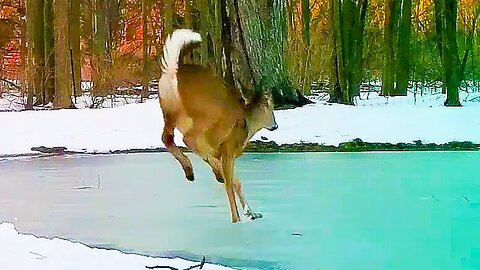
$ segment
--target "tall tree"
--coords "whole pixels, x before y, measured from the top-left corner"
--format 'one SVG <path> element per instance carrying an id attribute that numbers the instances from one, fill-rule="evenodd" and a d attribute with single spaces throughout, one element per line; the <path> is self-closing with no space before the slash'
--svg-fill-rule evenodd
<path id="1" fill-rule="evenodd" d="M 363 51 L 363 38 L 368 0 L 332 0 L 330 13 L 332 25 L 332 40 L 333 44 L 332 59 L 332 70 L 330 76 L 330 102 L 353 104 L 353 97 L 359 95 L 362 73 Z"/>
<path id="2" fill-rule="evenodd" d="M 214 44 L 219 44 L 219 42 L 214 42 L 216 35 L 218 29 L 220 28 L 219 25 L 213 23 L 217 19 L 216 14 L 217 16 L 215 5 L 218 4 L 217 1 L 203 0 L 196 0 L 194 3 L 195 8 L 198 10 L 199 14 L 199 21 L 198 19 L 199 28 L 198 30 L 202 37 L 203 41 L 200 45 L 200 60 L 201 64 L 208 65 L 210 64 L 212 67 L 216 66 L 211 63 L 216 63 L 215 56 L 215 49 Z M 221 71 L 216 73 L 221 74 Z"/>
<path id="3" fill-rule="evenodd" d="M 26 41 L 27 37 L 27 27 L 25 18 L 26 14 L 26 5 L 25 1 L 19 1 L 18 5 L 18 12 L 20 16 L 20 71 L 21 91 L 23 96 L 27 95 L 27 103 L 28 101 L 28 93 L 27 77 L 27 45 Z M 29 104 L 25 105 L 28 109 Z"/>
<path id="4" fill-rule="evenodd" d="M 435 0 L 434 3 L 434 13 L 435 23 L 436 37 L 435 39 L 437 44 L 437 48 L 439 55 L 441 64 L 442 62 L 443 64 L 443 46 L 444 48 L 443 39 L 443 33 L 444 29 L 443 24 L 443 13 L 442 6 L 444 5 L 443 0 L 439 1 Z M 446 92 L 446 84 L 444 83 L 446 80 L 445 75 L 445 71 L 442 67 L 440 70 L 442 82 L 442 93 L 445 94 Z"/>
<path id="5" fill-rule="evenodd" d="M 28 87 L 27 104 L 26 109 L 33 109 L 33 98 L 35 94 L 38 100 L 41 104 L 42 102 L 44 90 L 43 89 L 43 69 L 45 61 L 44 54 L 44 50 L 43 9 L 44 4 L 42 0 L 27 0 L 27 28 L 28 50 Z"/>
<path id="6" fill-rule="evenodd" d="M 307 44 L 307 47 L 310 43 L 310 19 L 311 15 L 310 6 L 309 0 L 302 0 L 301 4 L 303 5 L 301 6 L 302 12 L 302 19 L 303 31 L 303 35 L 304 43 Z"/>
<path id="7" fill-rule="evenodd" d="M 95 0 L 95 9 L 94 20 L 95 18 L 94 27 L 95 25 L 94 34 L 93 65 L 92 69 L 93 85 L 94 83 L 93 92 L 93 96 L 104 96 L 108 91 L 108 77 L 112 75 L 109 74 L 110 66 L 110 52 L 109 47 L 110 43 L 109 36 L 109 22 L 107 14 L 109 5 L 107 0 Z"/>
<path id="8" fill-rule="evenodd" d="M 11 39 L 14 34 L 14 28 L 10 20 L 5 19 L 1 18 L 3 19 L 0 19 L 0 50 L 4 48 L 4 47 Z"/>
<path id="9" fill-rule="evenodd" d="M 82 36 L 85 41 L 85 51 L 83 55 L 88 59 L 89 66 L 91 71 L 91 77 L 88 79 L 92 80 L 93 75 L 94 71 L 94 62 L 93 58 L 94 54 L 94 13 L 94 6 L 91 0 L 83 0 L 81 3 L 81 17 L 82 17 L 81 21 L 83 21 L 81 32 Z"/>
<path id="10" fill-rule="evenodd" d="M 302 76 L 302 93 L 306 93 L 309 89 L 310 85 L 310 81 L 307 78 L 307 70 L 309 69 L 311 52 L 310 54 L 311 47 L 310 44 L 310 24 L 311 16 L 310 5 L 309 0 L 302 0 L 301 4 L 302 14 L 303 37 L 304 49 L 302 62 L 304 63 L 302 69 L 303 69 Z"/>
<path id="11" fill-rule="evenodd" d="M 250 94 L 254 88 L 262 87 L 272 92 L 276 106 L 294 105 L 301 106 L 310 102 L 298 91 L 293 88 L 287 73 L 285 59 L 286 28 L 285 24 L 286 16 L 286 2 L 281 0 L 264 1 L 256 0 L 248 0 L 242 1 L 231 0 L 221 1 L 222 23 L 222 44 L 225 52 L 223 64 L 226 81 L 231 81 L 247 100 Z"/>
<path id="12" fill-rule="evenodd" d="M 141 102 L 144 98 L 148 98 L 149 84 L 150 77 L 149 62 L 149 58 L 148 35 L 148 29 L 147 25 L 148 15 L 150 12 L 151 0 L 142 0 L 142 20 L 143 40 L 142 44 L 143 56 L 143 69 L 142 76 L 143 74 L 142 83 Z"/>
<path id="13" fill-rule="evenodd" d="M 402 5 L 401 17 L 399 20 L 398 38 L 397 40 L 398 46 L 397 73 L 396 77 L 397 83 L 396 89 L 397 89 L 396 93 L 402 95 L 406 95 L 407 93 L 408 83 L 410 78 L 411 64 L 411 44 L 412 14 L 412 0 L 403 0 Z"/>
<path id="14" fill-rule="evenodd" d="M 69 15 L 69 35 L 70 39 L 69 44 L 69 48 L 71 51 L 71 63 L 73 63 L 73 67 L 70 67 L 73 83 L 73 91 L 76 93 L 71 93 L 77 95 L 81 95 L 81 84 L 80 86 L 81 78 L 81 66 L 80 57 L 81 59 L 80 50 L 80 38 L 81 34 L 80 27 L 80 4 L 81 0 L 70 0 Z"/>
<path id="15" fill-rule="evenodd" d="M 184 24 L 186 28 L 192 29 L 193 27 L 193 9 L 194 5 L 193 0 L 184 0 L 185 13 L 184 14 Z"/>
<path id="16" fill-rule="evenodd" d="M 53 0 L 44 0 L 44 4 L 43 8 L 44 16 L 43 15 L 44 23 L 44 54 L 45 62 L 44 75 L 43 100 L 43 104 L 47 104 L 54 101 L 55 87 L 55 48 L 54 23 L 54 19 Z"/>
<path id="17" fill-rule="evenodd" d="M 163 2 L 164 4 L 162 9 L 163 25 L 163 31 L 166 35 L 164 36 L 171 34 L 173 29 L 173 22 L 174 4 L 174 0 L 164 0 Z"/>
<path id="18" fill-rule="evenodd" d="M 233 48 L 232 39 L 232 32 L 238 32 L 238 22 L 233 14 L 228 12 L 230 8 L 230 10 L 234 10 L 233 1 L 220 1 L 220 12 L 222 20 L 222 24 L 221 25 L 222 29 L 221 34 L 221 38 L 223 50 L 222 60 L 224 77 L 229 85 L 235 85 L 232 62 L 232 46 Z M 237 27 L 232 31 L 231 27 L 232 21 Z M 227 6 L 230 5 L 230 7 Z"/>
<path id="19" fill-rule="evenodd" d="M 72 70 L 71 66 L 70 49 L 70 40 L 69 23 L 65 23 L 65 20 L 71 19 L 69 15 L 70 5 L 68 0 L 55 0 L 54 5 L 55 53 L 55 87 L 54 108 L 69 108 L 73 106 L 71 98 L 73 83 L 71 79 Z"/>
<path id="20" fill-rule="evenodd" d="M 459 99 L 459 94 L 458 89 L 463 78 L 466 64 L 466 60 L 460 61 L 457 40 L 457 0 L 435 0 L 435 19 L 438 38 L 440 39 L 442 64 L 443 84 L 445 86 L 447 94 L 447 98 L 445 102 L 445 106 L 461 106 Z M 463 59 L 468 59 L 468 54 L 469 50 L 467 50 Z"/>
<path id="21" fill-rule="evenodd" d="M 397 59 L 396 55 L 395 42 L 397 34 L 397 18 L 400 12 L 401 5 L 401 1 L 393 0 L 386 0 L 385 13 L 385 22 L 384 39 L 385 55 L 383 75 L 382 84 L 382 95 L 392 95 L 394 91 L 395 75 L 396 69 L 395 60 Z"/>
<path id="22" fill-rule="evenodd" d="M 411 16 L 412 0 L 386 0 L 384 37 L 385 57 L 383 70 L 382 87 L 382 94 L 390 96 L 407 95 L 407 90 L 410 71 L 410 50 Z"/>

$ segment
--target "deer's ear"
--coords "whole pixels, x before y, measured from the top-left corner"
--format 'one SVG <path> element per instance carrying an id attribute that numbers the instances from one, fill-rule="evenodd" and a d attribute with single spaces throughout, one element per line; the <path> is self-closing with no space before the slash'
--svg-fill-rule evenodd
<path id="1" fill-rule="evenodd" d="M 260 101 L 264 91 L 263 91 L 261 87 L 258 86 L 254 88 L 253 94 L 250 98 L 249 103 L 251 104 L 255 104 L 259 102 Z"/>

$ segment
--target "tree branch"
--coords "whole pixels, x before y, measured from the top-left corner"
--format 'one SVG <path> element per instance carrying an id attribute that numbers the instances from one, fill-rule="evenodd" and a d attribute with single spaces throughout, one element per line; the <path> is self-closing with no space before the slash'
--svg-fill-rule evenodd
<path id="1" fill-rule="evenodd" d="M 21 87 L 10 81 L 6 79 L 2 78 L 0 78 L 0 81 L 4 82 L 13 87 L 17 89 L 20 89 Z"/>
<path id="2" fill-rule="evenodd" d="M 163 269 L 178 270 L 182 270 L 177 268 L 169 266 L 144 266 L 148 269 Z M 199 264 L 191 266 L 187 268 L 183 269 L 184 270 L 189 270 L 197 268 L 202 269 L 205 263 L 205 255 L 202 260 Z"/>
<path id="3" fill-rule="evenodd" d="M 461 62 L 460 71 L 462 75 L 463 78 L 465 74 L 466 65 L 468 60 L 469 53 L 473 50 L 473 40 L 476 27 L 477 23 L 477 19 L 479 18 L 480 13 L 480 9 L 477 9 L 476 13 L 474 16 L 473 22 L 472 25 L 472 29 L 469 34 L 470 34 L 467 40 L 467 44 L 464 55 Z"/>

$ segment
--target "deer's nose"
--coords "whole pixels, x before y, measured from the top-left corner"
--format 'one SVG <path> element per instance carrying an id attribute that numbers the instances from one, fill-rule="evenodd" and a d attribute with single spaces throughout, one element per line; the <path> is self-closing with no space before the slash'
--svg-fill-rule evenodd
<path id="1" fill-rule="evenodd" d="M 277 128 L 278 130 L 278 126 L 276 123 L 274 126 L 267 128 L 267 130 L 272 131 L 276 130 Z"/>

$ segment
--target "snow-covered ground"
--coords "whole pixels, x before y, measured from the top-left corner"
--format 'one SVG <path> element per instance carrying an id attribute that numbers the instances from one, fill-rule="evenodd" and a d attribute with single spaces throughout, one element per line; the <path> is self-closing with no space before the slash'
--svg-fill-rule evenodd
<path id="1" fill-rule="evenodd" d="M 80 243 L 75 243 L 65 240 L 56 238 L 52 239 L 41 238 L 31 235 L 27 235 L 19 234 L 12 224 L 8 223 L 0 223 L 0 269 L 5 270 L 83 270 L 90 269 L 101 270 L 105 269 L 118 270 L 147 269 L 146 266 L 168 266 L 183 269 L 199 264 L 199 262 L 193 262 L 178 258 L 156 258 L 124 253 L 114 250 L 91 248 Z M 205 263 L 202 269 L 219 270 L 226 270 L 230 268 Z"/>
<path id="2" fill-rule="evenodd" d="M 421 140 L 425 143 L 443 143 L 453 141 L 471 141 L 480 144 L 480 93 L 461 93 L 462 108 L 447 108 L 442 105 L 446 96 L 442 94 L 388 98 L 382 97 L 375 93 L 364 93 L 356 102 L 356 106 L 348 106 L 328 103 L 321 99 L 310 105 L 292 110 L 276 111 L 276 117 L 280 128 L 272 133 L 264 129 L 251 139 L 259 141 L 263 137 L 280 143 L 314 142 L 333 146 L 357 138 L 369 142 L 387 142 L 394 143 Z M 123 150 L 137 148 L 148 148 L 163 147 L 161 140 L 163 120 L 158 100 L 154 99 L 142 104 L 136 103 L 112 108 L 68 110 L 8 112 L 0 113 L 0 155 L 27 154 L 32 152 L 30 147 L 43 146 L 49 147 L 64 146 L 73 151 L 94 151 L 103 152 L 111 150 Z M 178 145 L 183 145 L 182 136 L 177 132 L 176 141 Z"/>
<path id="3" fill-rule="evenodd" d="M 273 133 L 263 129 L 254 136 L 253 140 L 259 139 L 263 136 L 280 143 L 313 142 L 333 145 L 359 138 L 367 142 L 388 142 L 392 143 L 409 142 L 420 140 L 426 143 L 444 143 L 452 141 L 470 141 L 480 143 L 480 93 L 470 93 L 462 92 L 460 96 L 463 107 L 454 108 L 442 106 L 446 97 L 442 94 L 413 95 L 412 93 L 405 97 L 383 97 L 374 92 L 362 93 L 361 97 L 355 100 L 356 106 L 349 106 L 327 103 L 324 98 L 318 99 L 316 104 L 306 106 L 303 108 L 287 111 L 276 112 L 276 118 L 280 128 Z"/>

